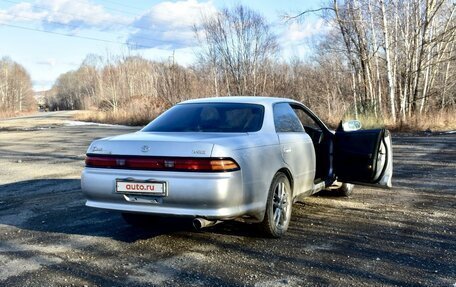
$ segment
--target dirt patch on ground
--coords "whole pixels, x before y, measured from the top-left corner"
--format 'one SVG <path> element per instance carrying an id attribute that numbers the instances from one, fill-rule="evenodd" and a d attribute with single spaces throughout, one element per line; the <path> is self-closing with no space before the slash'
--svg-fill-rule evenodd
<path id="1" fill-rule="evenodd" d="M 64 125 L 70 117 L 63 113 L 55 113 L 28 124 L 29 129 L 0 129 L 0 285 L 5 286 L 265 286 L 454 286 L 456 279 L 456 194 L 455 186 L 456 166 L 456 134 L 444 134 L 435 136 L 417 135 L 393 135 L 394 151 L 394 189 L 388 190 L 356 187 L 352 196 L 348 198 L 337 197 L 329 192 L 319 194 L 293 206 L 293 217 L 288 234 L 284 238 L 276 240 L 260 238 L 251 226 L 233 222 L 221 224 L 199 233 L 192 231 L 190 221 L 183 219 L 164 219 L 146 229 L 136 229 L 127 225 L 117 213 L 84 207 L 79 181 L 85 150 L 92 139 L 138 130 L 134 128 L 88 125 Z M 22 123 L 10 119 L 8 125 L 0 121 L 0 128 L 22 127 Z M 54 125 L 48 129 L 33 128 L 44 125 Z"/>

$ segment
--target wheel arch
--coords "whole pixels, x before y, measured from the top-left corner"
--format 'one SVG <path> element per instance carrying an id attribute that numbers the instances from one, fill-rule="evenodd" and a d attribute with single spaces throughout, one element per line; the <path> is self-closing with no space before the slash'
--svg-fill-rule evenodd
<path id="1" fill-rule="evenodd" d="M 284 167 L 283 167 L 277 171 L 274 175 L 274 176 L 278 173 L 284 173 L 287 178 L 290 184 L 291 190 L 294 197 L 294 180 L 291 172 L 288 168 Z"/>

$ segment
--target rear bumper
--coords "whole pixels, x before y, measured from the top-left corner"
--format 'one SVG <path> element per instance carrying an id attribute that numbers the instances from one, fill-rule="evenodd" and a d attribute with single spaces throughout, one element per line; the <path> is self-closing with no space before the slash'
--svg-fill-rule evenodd
<path id="1" fill-rule="evenodd" d="M 244 194 L 243 180 L 241 171 L 214 173 L 180 172 L 152 171 L 124 170 L 114 169 L 86 168 L 82 171 L 81 184 L 82 190 L 87 199 L 86 205 L 92 207 L 129 212 L 149 213 L 158 215 L 200 217 L 211 219 L 232 219 L 244 215 L 256 215 L 262 207 L 260 203 L 248 202 L 252 197 Z M 116 179 L 129 177 L 141 181 L 153 179 L 166 182 L 168 187 L 168 195 L 164 197 L 143 195 L 127 195 L 115 193 L 115 185 Z"/>

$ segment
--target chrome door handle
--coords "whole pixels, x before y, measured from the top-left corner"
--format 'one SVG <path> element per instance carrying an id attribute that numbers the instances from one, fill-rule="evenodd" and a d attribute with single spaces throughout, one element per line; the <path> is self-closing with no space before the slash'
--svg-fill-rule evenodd
<path id="1" fill-rule="evenodd" d="M 293 150 L 292 149 L 288 147 L 284 147 L 286 148 L 283 148 L 283 152 L 285 153 L 289 153 Z"/>

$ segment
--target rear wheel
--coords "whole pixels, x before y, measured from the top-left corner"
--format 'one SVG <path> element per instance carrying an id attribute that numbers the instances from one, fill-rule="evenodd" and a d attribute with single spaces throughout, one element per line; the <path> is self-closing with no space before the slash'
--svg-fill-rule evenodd
<path id="1" fill-rule="evenodd" d="M 260 224 L 261 229 L 267 236 L 277 238 L 281 237 L 287 230 L 291 218 L 292 198 L 290 184 L 288 178 L 282 173 L 277 173 L 274 177 L 271 184 L 268 196 L 264 220 Z"/>
<path id="2" fill-rule="evenodd" d="M 152 215 L 135 213 L 121 213 L 122 216 L 125 221 L 130 225 L 138 227 L 150 227 L 151 225 L 157 221 L 157 217 Z"/>

